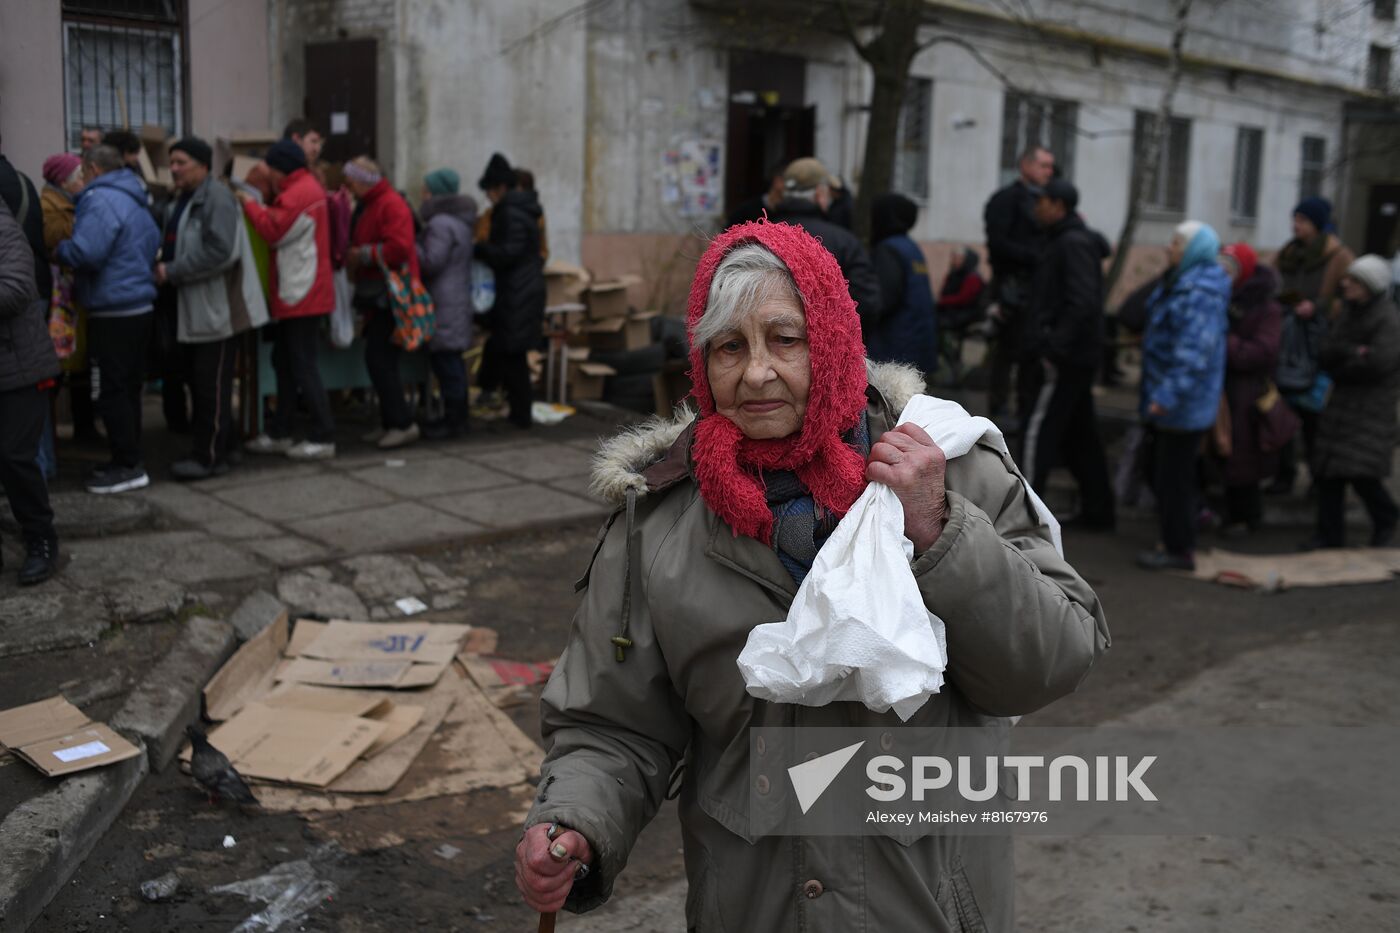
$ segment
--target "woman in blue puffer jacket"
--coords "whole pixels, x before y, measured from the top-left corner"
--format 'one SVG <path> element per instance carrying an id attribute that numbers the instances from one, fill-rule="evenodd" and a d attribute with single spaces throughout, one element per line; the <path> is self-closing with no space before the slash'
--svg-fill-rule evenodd
<path id="1" fill-rule="evenodd" d="M 1143 339 L 1143 365 L 1140 412 L 1153 435 L 1152 483 L 1158 502 L 1162 549 L 1140 553 L 1138 563 L 1149 569 L 1194 569 L 1194 558 L 1198 492 L 1196 462 L 1203 436 L 1216 420 L 1224 379 L 1231 280 L 1217 262 L 1220 245 L 1218 234 L 1207 224 L 1189 220 L 1176 228 L 1169 248 L 1173 267 L 1148 300 L 1148 322 Z"/>

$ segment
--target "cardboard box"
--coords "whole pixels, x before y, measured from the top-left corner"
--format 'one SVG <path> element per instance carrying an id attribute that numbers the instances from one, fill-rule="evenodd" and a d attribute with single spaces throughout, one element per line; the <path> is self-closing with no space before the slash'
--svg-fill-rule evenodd
<path id="1" fill-rule="evenodd" d="M 655 311 L 626 317 L 611 318 L 586 325 L 583 329 L 589 347 L 596 350 L 607 351 L 626 351 L 640 349 L 651 344 L 651 321 L 656 315 Z"/>
<path id="2" fill-rule="evenodd" d="M 297 643 L 295 652 L 284 651 L 294 658 L 279 666 L 274 676 L 277 681 L 340 687 L 372 687 L 406 689 L 433 685 L 442 674 L 455 655 L 471 626 L 427 623 L 370 623 L 331 621 L 315 632 L 314 637 Z M 306 622 L 298 621 L 298 632 Z"/>
<path id="3" fill-rule="evenodd" d="M 589 361 L 587 348 L 570 348 L 568 352 L 568 400 L 600 400 L 603 396 L 607 377 L 616 375 L 616 371 L 611 367 L 600 363 Z"/>
<path id="4" fill-rule="evenodd" d="M 560 305 L 581 303 L 583 294 L 591 280 L 591 276 L 584 268 L 552 259 L 546 266 L 544 271 L 547 285 L 547 308 Z"/>
<path id="5" fill-rule="evenodd" d="M 245 776 L 266 780 L 324 787 L 344 772 L 374 744 L 386 730 L 387 724 L 363 717 L 322 711 L 270 706 L 254 701 L 209 734 L 209 742 L 226 755 L 237 770 Z"/>
<path id="6" fill-rule="evenodd" d="M 59 776 L 102 766 L 141 755 L 141 750 L 104 724 L 94 722 L 59 694 L 47 699 L 0 712 L 0 744 L 48 776 Z"/>
<path id="7" fill-rule="evenodd" d="M 598 281 L 587 287 L 586 296 L 590 319 L 596 321 L 617 317 L 626 317 L 630 308 L 628 288 L 643 281 L 637 275 L 624 275 L 608 281 Z"/>

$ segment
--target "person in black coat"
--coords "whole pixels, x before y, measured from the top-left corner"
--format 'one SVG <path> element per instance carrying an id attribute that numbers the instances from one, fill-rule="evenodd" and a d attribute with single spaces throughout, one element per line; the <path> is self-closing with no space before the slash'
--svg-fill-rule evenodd
<path id="1" fill-rule="evenodd" d="M 784 175 L 787 164 L 786 159 L 773 164 L 768 174 L 769 186 L 764 192 L 742 202 L 733 209 L 726 219 L 725 224 L 726 229 L 737 224 L 759 220 L 763 217 L 765 211 L 771 212 L 783 199 L 785 191 L 785 179 Z"/>
<path id="2" fill-rule="evenodd" d="M 509 405 L 509 421 L 520 429 L 530 428 L 532 397 L 527 353 L 541 342 L 546 294 L 540 239 L 541 210 L 536 192 L 516 189 L 516 174 L 502 154 L 493 154 L 478 184 L 492 203 L 488 240 L 475 246 L 475 256 L 492 268 L 496 279 L 496 299 L 491 315 L 491 335 L 482 351 L 504 383 Z"/>
<path id="3" fill-rule="evenodd" d="M 825 211 L 831 202 L 830 175 L 818 159 L 807 157 L 791 162 L 785 173 L 785 198 L 768 214 L 770 221 L 788 223 L 800 226 L 819 240 L 836 259 L 848 283 L 849 292 L 856 305 L 863 328 L 868 328 L 879 320 L 882 309 L 880 289 L 874 267 L 864 247 L 854 234 L 826 218 Z"/>
<path id="4" fill-rule="evenodd" d="M 33 267 L 34 257 L 21 228 L 5 202 L 0 199 L 0 482 L 25 541 L 26 557 L 18 575 L 20 585 L 33 585 L 49 578 L 57 569 L 58 545 L 45 479 L 36 459 L 48 409 L 47 395 L 39 386 L 54 379 L 60 371 L 46 323 L 47 300 L 36 290 Z"/>
<path id="5" fill-rule="evenodd" d="M 1092 393 L 1095 370 L 1101 360 L 1104 328 L 1102 260 L 1110 253 L 1104 237 L 1089 229 L 1076 212 L 1079 194 L 1071 183 L 1057 178 L 1046 185 L 1036 202 L 1036 216 L 1046 235 L 1046 244 L 1037 264 L 1024 347 L 1036 360 L 1021 370 L 1019 389 L 1024 412 L 1022 468 L 1034 488 L 1044 490 L 1051 469 L 1062 464 L 1070 469 L 1080 490 L 1080 511 L 1075 523 L 1093 530 L 1112 530 L 1115 524 L 1114 500 L 1103 445 L 1098 433 Z"/>
<path id="6" fill-rule="evenodd" d="M 1035 216 L 1036 199 L 1042 186 L 1051 180 L 1055 166 L 1054 154 L 1035 145 L 1022 155 L 1019 162 L 1020 177 L 991 196 L 984 209 L 984 223 L 989 257 L 993 273 L 991 300 L 995 306 L 988 314 L 997 324 L 996 338 L 990 349 L 988 403 L 992 416 L 1003 413 L 1011 397 L 1012 369 L 1017 369 L 1019 376 L 1034 366 L 1021 364 L 1025 354 L 1020 344 L 1029 309 L 1031 288 L 1044 233 Z"/>
<path id="7" fill-rule="evenodd" d="M 43 234 L 43 213 L 40 195 L 30 179 L 14 167 L 4 155 L 0 155 L 0 197 L 19 224 L 33 255 L 34 277 L 39 294 L 47 300 L 52 290 L 52 275 Z"/>

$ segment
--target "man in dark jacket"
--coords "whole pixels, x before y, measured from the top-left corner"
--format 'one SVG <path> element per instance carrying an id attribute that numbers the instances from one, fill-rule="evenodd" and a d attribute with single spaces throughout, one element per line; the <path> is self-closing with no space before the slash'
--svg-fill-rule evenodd
<path id="1" fill-rule="evenodd" d="M 22 230 L 7 206 L 0 202 L 0 480 L 15 519 L 24 536 L 27 554 L 18 576 L 20 585 L 33 585 L 48 579 L 57 570 L 58 548 L 46 483 L 36 460 L 49 402 L 40 384 L 51 383 L 60 370 L 45 321 L 46 301 L 39 295 L 34 282 L 33 257 Z"/>
<path id="2" fill-rule="evenodd" d="M 1076 524 L 1093 530 L 1112 530 L 1115 523 L 1114 502 L 1103 445 L 1097 430 L 1092 391 L 1095 370 L 1102 357 L 1103 329 L 1103 294 L 1102 261 L 1109 254 L 1108 243 L 1077 216 L 1078 193 L 1072 184 L 1056 178 L 1043 187 L 1034 211 L 1047 239 L 1036 268 L 1024 346 L 1036 359 L 1020 371 L 1021 406 L 1024 410 L 1022 468 L 1034 488 L 1044 490 L 1050 471 L 1061 464 L 1069 468 L 1079 488 L 1080 510 Z"/>
<path id="3" fill-rule="evenodd" d="M 769 214 L 770 221 L 797 224 L 817 238 L 837 260 L 848 286 L 864 328 L 878 320 L 882 310 L 879 283 L 873 266 L 863 245 L 850 231 L 827 219 L 824 213 L 832 202 L 831 175 L 818 159 L 806 157 L 792 162 L 785 172 L 785 197 Z"/>
<path id="4" fill-rule="evenodd" d="M 864 322 L 863 333 L 867 356 L 876 362 L 901 362 L 916 366 L 927 381 L 932 378 L 938 366 L 938 340 L 937 311 L 926 259 L 920 247 L 907 233 L 917 221 L 918 207 L 911 199 L 897 193 L 887 193 L 874 199 L 872 206 L 872 233 L 874 262 L 881 292 L 881 313 L 878 323 Z"/>
<path id="5" fill-rule="evenodd" d="M 492 202 L 489 237 L 475 247 L 475 256 L 492 268 L 496 279 L 496 299 L 491 315 L 492 334 L 484 348 L 483 367 L 489 363 L 500 377 L 509 400 L 509 422 L 522 430 L 532 426 L 532 396 L 526 352 L 539 346 L 542 336 L 546 289 L 540 243 L 540 219 L 542 212 L 536 192 L 516 189 L 516 174 L 502 154 L 494 153 L 478 185 Z"/>
<path id="6" fill-rule="evenodd" d="M 73 237 L 58 244 L 56 261 L 76 270 L 75 295 L 88 313 L 88 338 L 97 410 L 106 428 L 112 460 L 94 471 L 86 486 L 91 493 L 112 493 L 141 488 L 150 483 L 141 461 L 141 393 L 150 341 L 156 292 L 153 271 L 162 236 L 147 207 L 144 189 L 136 175 L 124 166 L 120 152 L 104 144 L 93 149 L 85 158 L 85 170 L 93 179 L 78 197 Z"/>
<path id="7" fill-rule="evenodd" d="M 742 202 L 727 216 L 725 223 L 726 228 L 742 223 L 758 220 L 763 217 L 765 211 L 771 212 L 784 197 L 785 187 L 785 171 L 788 160 L 783 160 L 773 164 L 767 176 L 770 185 L 766 190 L 750 199 Z"/>
<path id="8" fill-rule="evenodd" d="M 996 305 L 989 314 L 998 325 L 997 336 L 990 350 L 988 404 L 993 416 L 1004 413 L 1011 396 L 1011 378 L 1014 365 L 1021 374 L 1034 367 L 1021 364 L 1025 354 L 1020 344 L 1030 305 L 1030 293 L 1043 236 L 1034 214 L 1035 203 L 1041 187 L 1052 179 L 1055 164 L 1053 153 L 1037 145 L 1023 153 L 1019 162 L 1020 176 L 989 199 L 984 210 L 984 221 L 989 257 L 993 272 L 991 299 Z M 1024 418 L 1026 412 L 1018 410 L 1017 415 Z"/>

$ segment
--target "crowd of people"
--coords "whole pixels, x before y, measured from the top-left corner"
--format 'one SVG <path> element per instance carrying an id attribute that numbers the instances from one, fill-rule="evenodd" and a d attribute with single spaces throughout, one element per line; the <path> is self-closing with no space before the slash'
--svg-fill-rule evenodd
<path id="1" fill-rule="evenodd" d="M 85 480 L 91 493 L 120 493 L 148 486 L 142 408 L 148 381 L 159 380 L 166 426 L 190 437 L 189 454 L 170 465 L 174 480 L 197 481 L 225 473 L 247 452 L 318 461 L 336 456 L 333 402 L 323 383 L 319 359 L 329 317 L 340 315 L 363 344 L 364 364 L 379 407 L 380 426 L 364 438 L 385 450 L 427 439 L 457 438 L 469 429 L 468 372 L 464 357 L 480 319 L 491 329 L 482 351 L 482 389 L 509 406 L 508 426 L 530 428 L 532 396 L 527 354 L 541 339 L 545 298 L 546 228 L 531 174 L 494 153 L 478 183 L 490 206 L 480 212 L 455 171 L 443 167 L 425 175 L 416 209 L 367 155 L 335 168 L 321 161 L 323 134 L 304 119 L 295 119 L 241 179 L 216 175 L 212 145 L 191 135 L 168 144 L 171 191 L 149 184 L 142 172 L 142 141 L 128 130 L 83 129 L 80 152 L 55 154 L 44 161 L 42 190 L 0 155 L 0 197 L 8 223 L 0 232 L 5 277 L 0 319 L 9 334 L 0 351 L 0 477 L 25 537 L 27 555 L 20 582 L 35 584 L 55 572 L 58 548 L 45 480 L 53 475 L 54 397 L 67 388 L 76 443 L 106 445 L 107 457 Z M 269 337 L 277 391 L 259 434 L 243 444 L 233 413 L 236 372 L 254 367 L 252 330 Z M 442 416 L 420 423 L 400 375 L 401 354 L 424 347 L 441 396 Z M 473 268 L 494 276 L 496 301 L 485 315 L 473 302 Z M 417 296 L 431 308 L 411 334 L 395 308 Z"/>

